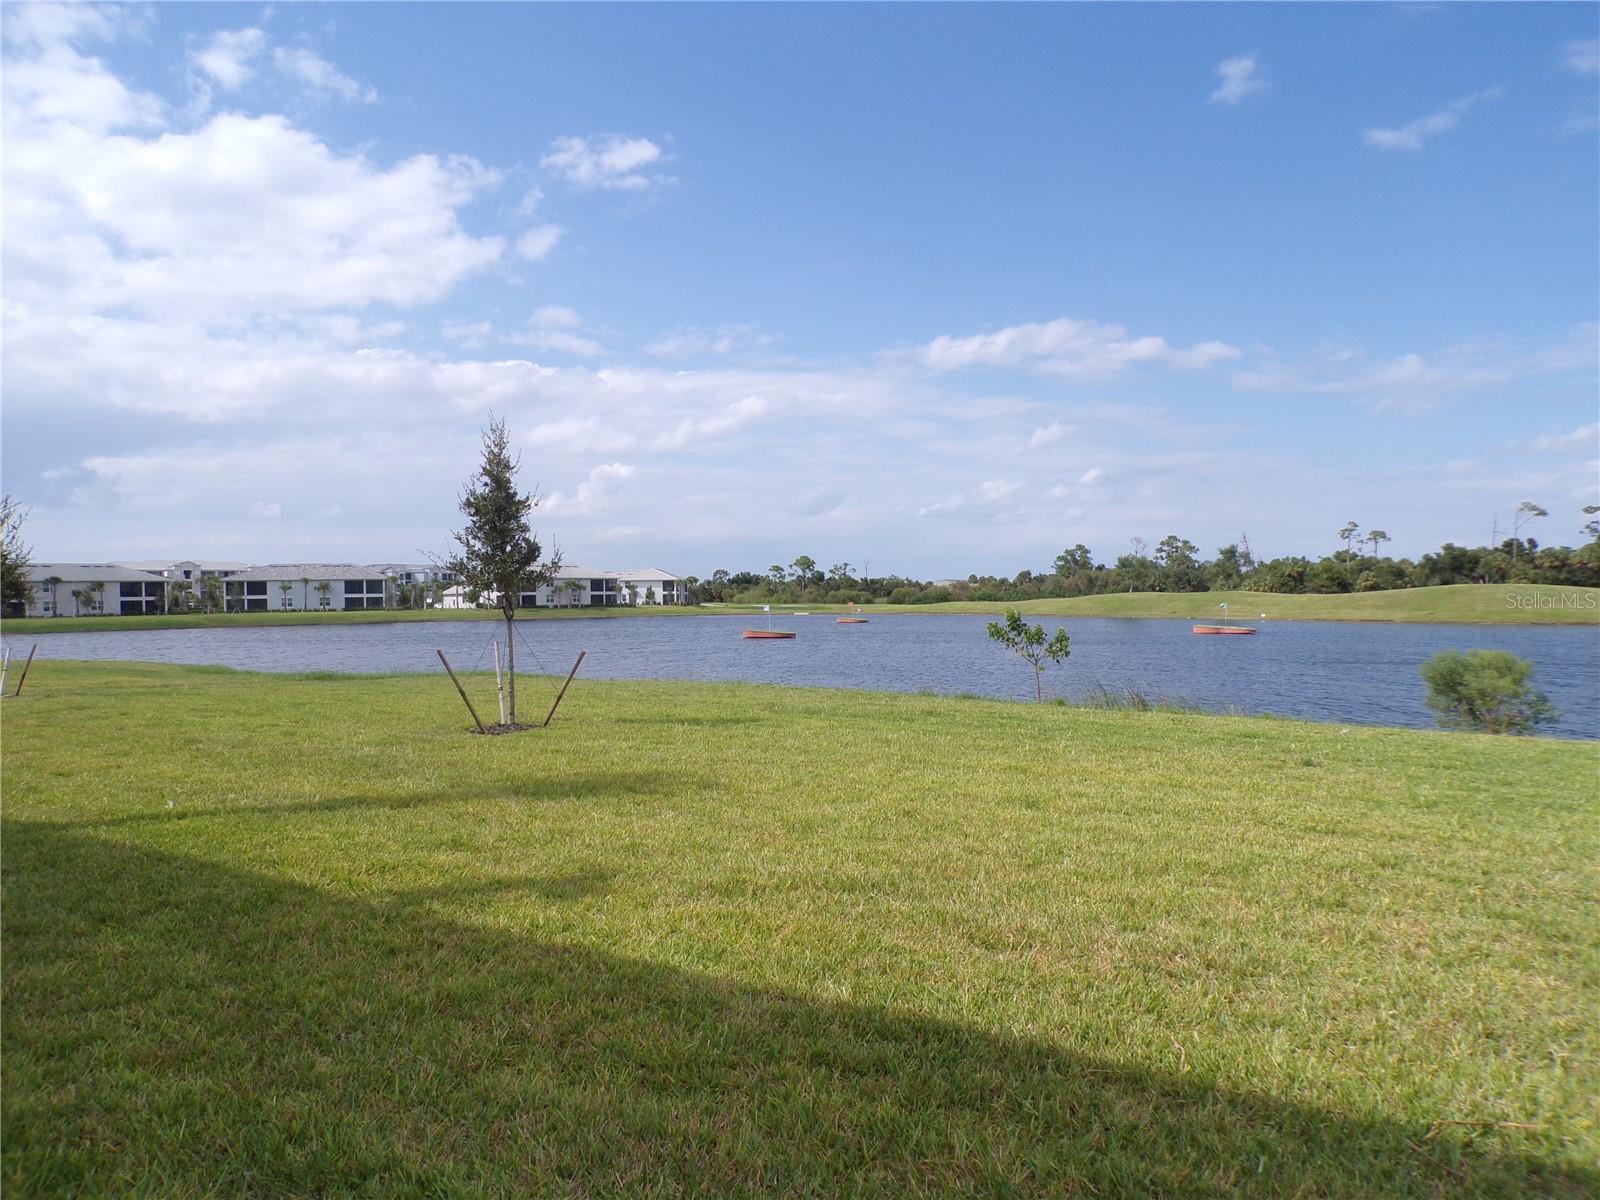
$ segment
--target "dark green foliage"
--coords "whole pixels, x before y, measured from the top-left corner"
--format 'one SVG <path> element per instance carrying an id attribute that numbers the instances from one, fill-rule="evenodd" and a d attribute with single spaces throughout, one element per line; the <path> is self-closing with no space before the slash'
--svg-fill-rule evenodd
<path id="1" fill-rule="evenodd" d="M 1441 651 L 1419 668 L 1427 688 L 1426 704 L 1438 713 L 1440 725 L 1500 734 L 1531 734 L 1538 725 L 1552 723 L 1560 717 L 1545 695 L 1529 686 L 1532 664 L 1505 651 L 1478 649 L 1463 654 L 1453 650 Z"/>
<path id="2" fill-rule="evenodd" d="M 541 563 L 542 548 L 531 532 L 527 517 L 539 502 L 535 493 L 519 493 L 514 479 L 520 463 L 511 456 L 504 420 L 492 418 L 483 436 L 483 461 L 461 497 L 460 509 L 468 519 L 467 527 L 453 535 L 462 548 L 446 562 L 449 569 L 459 574 L 467 588 L 498 595 L 500 608 L 508 621 L 513 618 L 520 593 L 531 591 L 551 581 L 561 564 L 558 553 Z"/>
<path id="3" fill-rule="evenodd" d="M 553 581 L 562 563 L 558 552 L 541 562 L 542 550 L 526 519 L 538 502 L 536 493 L 519 493 L 514 479 L 520 463 L 511 456 L 504 420 L 492 417 L 483 435 L 483 461 L 461 497 L 460 508 L 468 519 L 467 529 L 453 534 L 462 549 L 445 564 L 460 576 L 467 589 L 496 594 L 507 626 L 507 721 L 516 725 L 515 646 L 512 625 L 521 595 Z"/>
<path id="4" fill-rule="evenodd" d="M 30 551 L 21 539 L 21 526 L 26 514 L 9 494 L 0 501 L 0 527 L 4 527 L 0 540 L 0 601 L 8 614 L 18 607 L 25 607 L 32 597 L 32 586 L 27 573 L 31 563 Z"/>
<path id="5" fill-rule="evenodd" d="M 1007 608 L 1002 622 L 988 622 L 988 636 L 1022 658 L 1034 668 L 1036 687 L 1036 700 L 1042 702 L 1042 669 L 1046 660 L 1060 663 L 1070 655 L 1070 640 L 1064 628 L 1058 627 L 1053 637 L 1048 638 L 1042 625 L 1027 626 L 1018 610 Z"/>

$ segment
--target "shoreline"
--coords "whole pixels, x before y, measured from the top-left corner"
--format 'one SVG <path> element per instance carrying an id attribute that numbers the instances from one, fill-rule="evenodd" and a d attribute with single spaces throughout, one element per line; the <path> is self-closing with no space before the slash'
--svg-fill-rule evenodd
<path id="1" fill-rule="evenodd" d="M 723 690 L 757 692 L 768 689 L 803 696 L 843 697 L 852 700 L 916 699 L 939 702 L 1017 706 L 1025 710 L 1065 710 L 1080 713 L 1164 714 L 1168 716 L 1297 724 L 1330 731 L 1339 728 L 1470 737 L 1493 736 L 1476 731 L 1372 721 L 1349 717 L 1323 718 L 1268 711 L 1249 711 L 1237 706 L 1210 706 L 1155 689 L 1146 704 L 1144 689 L 1110 689 L 1099 680 L 1086 684 L 1078 695 L 1050 695 L 1042 702 L 966 691 L 912 690 L 881 687 L 839 686 L 740 679 L 713 679 L 655 676 L 592 676 L 583 683 L 603 689 L 636 685 L 683 687 L 711 691 Z M 46 659 L 37 662 L 77 670 L 141 671 L 148 668 L 204 675 L 244 676 L 265 681 L 309 683 L 370 684 L 385 681 L 424 682 L 442 678 L 437 668 L 406 671 L 261 670 L 243 667 L 133 659 Z M 1509 739 L 1600 745 L 1600 729 L 1586 732 L 1542 731 Z M 496 678 L 493 669 L 477 667 L 454 672 L 462 680 L 485 684 Z M 518 679 L 553 685 L 563 680 L 562 672 L 518 671 Z"/>
<path id="2" fill-rule="evenodd" d="M 1299 621 L 1398 624 L 1600 626 L 1600 589 L 1560 585 L 1516 584 L 1469 584 L 1375 592 L 1326 594 L 1233 592 L 1157 593 L 1108 593 L 1094 596 L 1013 601 L 953 601 L 935 604 L 873 604 L 860 606 L 866 616 L 1000 615 L 1014 607 L 1027 619 L 1086 617 L 1139 620 L 1201 620 L 1215 616 L 1220 597 L 1241 609 L 1240 623 Z M 502 621 L 498 609 L 434 610 L 303 612 L 10 618 L 0 623 L 0 635 L 21 636 L 56 633 L 267 627 L 340 624 L 361 625 L 446 621 Z M 694 606 L 624 606 L 519 610 L 518 621 L 705 616 L 746 618 L 765 614 L 759 605 L 710 604 Z M 773 616 L 834 616 L 847 611 L 845 604 L 802 601 L 772 605 Z"/>

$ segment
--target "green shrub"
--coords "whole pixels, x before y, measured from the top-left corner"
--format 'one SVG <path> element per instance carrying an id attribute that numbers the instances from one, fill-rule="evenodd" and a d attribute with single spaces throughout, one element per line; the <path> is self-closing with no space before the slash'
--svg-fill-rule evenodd
<path id="1" fill-rule="evenodd" d="M 1453 650 L 1441 651 L 1419 668 L 1427 689 L 1426 704 L 1438 713 L 1440 725 L 1493 733 L 1516 734 L 1532 733 L 1537 725 L 1556 722 L 1560 715 L 1543 693 L 1529 687 L 1532 664 L 1505 651 L 1477 649 L 1464 654 Z"/>

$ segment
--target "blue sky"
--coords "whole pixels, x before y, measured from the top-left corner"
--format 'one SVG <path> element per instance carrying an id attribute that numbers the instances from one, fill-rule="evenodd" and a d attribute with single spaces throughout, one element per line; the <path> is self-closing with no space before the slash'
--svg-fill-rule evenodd
<path id="1" fill-rule="evenodd" d="M 186 5 L 5 8 L 4 487 L 32 509 L 27 533 L 40 559 L 181 557 L 380 561 L 445 550 L 487 414 L 502 414 L 544 499 L 535 526 L 575 561 L 695 573 L 812 558 L 924 577 L 1043 568 L 1063 546 L 1084 541 L 1104 560 L 1175 531 L 1210 551 L 1246 531 L 1257 553 L 1325 553 L 1347 519 L 1388 530 L 1399 554 L 1483 539 L 1523 499 L 1551 509 L 1534 535 L 1571 543 L 1600 490 L 1600 11 L 1589 5 L 537 6 L 530 5 Z"/>

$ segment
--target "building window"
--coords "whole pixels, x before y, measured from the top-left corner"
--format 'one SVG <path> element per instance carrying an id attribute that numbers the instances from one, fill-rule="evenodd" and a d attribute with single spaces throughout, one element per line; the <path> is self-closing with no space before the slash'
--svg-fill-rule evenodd
<path id="1" fill-rule="evenodd" d="M 244 581 L 244 593 L 246 597 L 266 597 L 268 586 L 267 581 Z"/>

